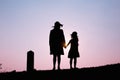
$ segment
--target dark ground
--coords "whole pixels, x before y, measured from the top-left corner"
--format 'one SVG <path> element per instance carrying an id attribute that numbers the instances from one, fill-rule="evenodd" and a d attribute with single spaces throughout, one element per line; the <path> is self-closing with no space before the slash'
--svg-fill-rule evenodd
<path id="1" fill-rule="evenodd" d="M 116 64 L 106 65 L 104 66 L 94 67 L 86 68 L 76 69 L 70 70 L 70 69 L 54 70 L 56 71 L 50 70 L 40 70 L 32 72 L 25 72 L 27 71 L 19 72 L 14 72 L 14 71 L 12 72 L 0 73 L 0 80 L 120 80 L 120 63 Z"/>

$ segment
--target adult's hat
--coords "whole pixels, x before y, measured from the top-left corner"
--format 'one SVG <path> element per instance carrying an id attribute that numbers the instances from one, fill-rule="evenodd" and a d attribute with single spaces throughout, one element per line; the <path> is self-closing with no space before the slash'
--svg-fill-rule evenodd
<path id="1" fill-rule="evenodd" d="M 54 24 L 54 28 L 55 26 L 59 26 L 63 27 L 63 23 L 62 25 L 59 21 L 56 21 Z"/>

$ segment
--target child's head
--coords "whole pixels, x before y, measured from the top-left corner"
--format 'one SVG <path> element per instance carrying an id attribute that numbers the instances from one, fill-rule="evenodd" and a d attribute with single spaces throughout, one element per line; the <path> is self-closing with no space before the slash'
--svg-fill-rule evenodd
<path id="1" fill-rule="evenodd" d="M 77 32 L 75 30 L 71 35 L 72 38 L 77 38 Z"/>

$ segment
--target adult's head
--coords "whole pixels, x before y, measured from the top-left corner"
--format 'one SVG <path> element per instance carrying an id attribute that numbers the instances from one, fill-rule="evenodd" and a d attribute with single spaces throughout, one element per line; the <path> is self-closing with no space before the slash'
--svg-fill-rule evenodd
<path id="1" fill-rule="evenodd" d="M 58 28 L 63 27 L 63 23 L 62 25 L 59 21 L 57 21 L 55 22 L 53 27 L 56 28 Z"/>

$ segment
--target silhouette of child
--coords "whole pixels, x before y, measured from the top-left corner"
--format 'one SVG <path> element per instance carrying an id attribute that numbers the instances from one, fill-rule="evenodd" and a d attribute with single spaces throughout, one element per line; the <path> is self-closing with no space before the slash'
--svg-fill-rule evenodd
<path id="1" fill-rule="evenodd" d="M 74 67 L 76 70 L 77 58 L 80 57 L 78 49 L 78 39 L 77 32 L 75 30 L 71 35 L 71 39 L 66 46 L 66 47 L 70 44 L 71 44 L 70 49 L 68 53 L 68 58 L 70 58 L 70 69 L 73 69 L 72 64 L 74 59 Z"/>

